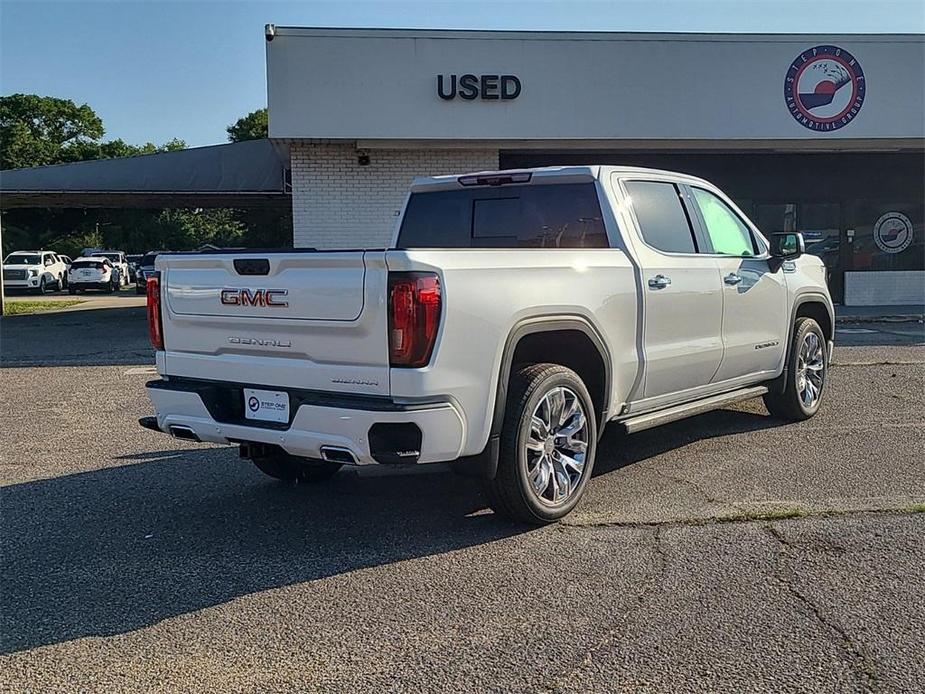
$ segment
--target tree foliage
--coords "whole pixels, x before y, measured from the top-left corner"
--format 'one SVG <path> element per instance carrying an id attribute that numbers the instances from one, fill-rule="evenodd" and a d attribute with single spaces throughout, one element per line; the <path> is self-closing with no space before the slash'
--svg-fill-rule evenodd
<path id="1" fill-rule="evenodd" d="M 27 94 L 14 94 L 9 96 L 0 97 L 0 163 L 3 169 L 8 169 L 51 164 L 66 160 L 69 151 L 80 147 L 85 143 L 99 140 L 104 134 L 102 119 L 86 104 L 78 106 L 71 100 Z"/>
<path id="2" fill-rule="evenodd" d="M 248 140 L 268 138 L 268 111 L 265 107 L 252 112 L 240 118 L 233 124 L 227 127 L 228 139 L 232 142 L 239 142 Z"/>

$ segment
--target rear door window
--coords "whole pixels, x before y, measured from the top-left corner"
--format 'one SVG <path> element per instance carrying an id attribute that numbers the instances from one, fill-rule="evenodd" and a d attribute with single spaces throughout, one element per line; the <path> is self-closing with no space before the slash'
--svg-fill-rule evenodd
<path id="1" fill-rule="evenodd" d="M 412 193 L 399 234 L 397 248 L 604 248 L 609 246 L 594 183 L 486 187 L 458 190 Z"/>
<path id="2" fill-rule="evenodd" d="M 679 191 L 675 184 L 667 182 L 645 181 L 626 181 L 624 185 L 630 197 L 630 203 L 635 213 L 641 234 L 646 244 L 658 250 L 671 253 L 697 253 L 697 248 L 692 227 L 682 203 Z"/>

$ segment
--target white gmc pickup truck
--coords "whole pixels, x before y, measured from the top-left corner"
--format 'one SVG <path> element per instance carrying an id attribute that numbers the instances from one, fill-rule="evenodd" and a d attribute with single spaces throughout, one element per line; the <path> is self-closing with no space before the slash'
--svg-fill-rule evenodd
<path id="1" fill-rule="evenodd" d="M 832 349 L 834 315 L 822 261 L 806 254 L 799 233 L 776 233 L 768 240 L 720 190 L 704 180 L 671 172 L 604 166 L 576 166 L 415 179 L 388 250 L 323 251 L 305 250 L 161 253 L 147 285 L 150 329 L 160 378 L 146 385 L 157 414 L 140 424 L 184 439 L 235 444 L 264 472 L 276 478 L 305 481 L 327 478 L 342 465 L 448 462 L 483 479 L 490 504 L 499 513 L 531 523 L 559 520 L 577 504 L 593 470 L 597 443 L 606 423 L 633 432 L 762 395 L 771 415 L 795 421 L 813 416 L 820 406 Z"/>

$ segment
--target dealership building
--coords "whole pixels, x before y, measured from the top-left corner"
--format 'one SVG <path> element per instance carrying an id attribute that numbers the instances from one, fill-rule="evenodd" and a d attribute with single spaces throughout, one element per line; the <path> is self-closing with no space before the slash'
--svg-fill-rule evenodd
<path id="1" fill-rule="evenodd" d="M 809 251 L 825 259 L 834 300 L 849 305 L 925 304 L 925 40 L 922 35 L 790 35 L 514 32 L 293 28 L 269 25 L 265 29 L 270 140 L 259 168 L 281 174 L 259 190 L 237 190 L 238 198 L 283 200 L 292 206 L 294 246 L 324 249 L 387 246 L 413 176 L 566 164 L 626 164 L 682 171 L 707 178 L 725 190 L 765 233 L 788 230 L 803 231 Z M 201 181 L 152 183 L 157 176 L 127 173 L 116 177 L 129 189 L 137 181 L 149 198 L 172 192 L 181 200 L 212 199 L 238 204 L 225 190 L 190 190 Z M 161 163 L 161 172 L 182 170 L 182 151 L 135 159 Z M 2 190 L 28 198 L 30 182 L 4 173 Z M 212 188 L 231 186 L 226 163 Z M 43 189 L 68 187 L 47 179 Z"/>
<path id="2" fill-rule="evenodd" d="M 810 250 L 826 260 L 835 299 L 852 305 L 925 302 L 925 212 L 925 37 L 918 35 L 743 35 L 445 31 L 288 28 L 270 26 L 266 30 L 270 138 L 289 147 L 295 246 L 326 248 L 387 245 L 412 176 L 477 170 L 585 163 L 640 165 L 682 171 L 708 178 L 725 190 L 764 232 L 795 229 L 804 232 Z"/>

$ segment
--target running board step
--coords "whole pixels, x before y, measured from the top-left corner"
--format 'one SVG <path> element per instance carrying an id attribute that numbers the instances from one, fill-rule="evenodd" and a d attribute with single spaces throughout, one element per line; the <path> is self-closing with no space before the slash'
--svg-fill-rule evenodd
<path id="1" fill-rule="evenodd" d="M 634 433 L 682 419 L 701 414 L 732 404 L 764 395 L 768 392 L 768 388 L 764 386 L 757 386 L 742 389 L 675 406 L 665 409 L 634 416 L 617 422 L 625 429 L 626 433 Z"/>

